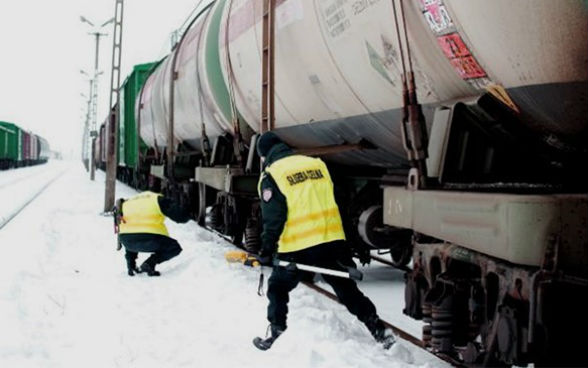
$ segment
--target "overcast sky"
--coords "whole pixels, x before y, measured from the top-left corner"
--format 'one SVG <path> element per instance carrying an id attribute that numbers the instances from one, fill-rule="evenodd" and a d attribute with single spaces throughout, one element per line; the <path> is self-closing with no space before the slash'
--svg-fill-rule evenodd
<path id="1" fill-rule="evenodd" d="M 95 37 L 87 34 L 93 30 L 89 24 L 80 22 L 80 16 L 84 16 L 96 25 L 100 25 L 114 16 L 115 0 L 0 0 L 0 120 L 13 122 L 48 139 L 53 149 L 75 154 L 79 152 L 87 101 L 80 93 L 88 94 L 89 88 L 88 78 L 80 73 L 80 69 L 93 73 L 94 63 Z M 133 65 L 157 60 L 170 52 L 170 34 L 185 21 L 200 0 L 124 0 L 124 7 L 121 84 Z M 102 29 L 109 36 L 101 38 L 99 67 L 104 73 L 99 79 L 99 102 L 97 118 L 98 124 L 105 119 L 108 110 L 113 24 Z"/>

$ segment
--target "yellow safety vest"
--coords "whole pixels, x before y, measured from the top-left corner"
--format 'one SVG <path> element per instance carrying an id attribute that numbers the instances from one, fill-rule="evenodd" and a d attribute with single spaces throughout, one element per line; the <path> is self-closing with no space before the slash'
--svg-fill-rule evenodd
<path id="1" fill-rule="evenodd" d="M 169 236 L 168 231 L 164 223 L 165 217 L 161 211 L 158 202 L 159 194 L 147 191 L 139 194 L 124 201 L 122 207 L 122 212 L 123 216 L 119 228 L 119 234 L 142 233 L 148 233 Z"/>
<path id="2" fill-rule="evenodd" d="M 288 212 L 286 222 L 278 243 L 278 253 L 292 252 L 304 249 L 320 244 L 337 240 L 345 240 L 345 236 L 341 218 L 334 196 L 333 184 L 327 168 L 322 160 L 300 155 L 294 155 L 278 160 L 264 170 L 275 180 L 279 189 L 286 199 Z"/>

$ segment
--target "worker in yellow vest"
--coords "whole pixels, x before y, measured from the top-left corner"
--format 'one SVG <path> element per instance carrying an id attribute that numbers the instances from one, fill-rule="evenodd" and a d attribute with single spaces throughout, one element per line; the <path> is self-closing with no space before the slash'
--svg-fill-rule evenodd
<path id="1" fill-rule="evenodd" d="M 345 235 L 339 210 L 335 201 L 333 185 L 328 169 L 322 160 L 295 154 L 274 132 L 266 132 L 258 140 L 257 151 L 263 162 L 263 169 L 258 188 L 260 199 L 263 224 L 259 260 L 262 265 L 273 265 L 272 259 L 276 257 L 280 260 L 335 270 L 345 271 L 346 267 L 356 267 L 345 241 Z M 267 296 L 269 300 L 267 315 L 270 325 L 271 335 L 263 339 L 258 337 L 254 341 L 254 345 L 261 350 L 268 350 L 277 338 L 287 327 L 286 321 L 288 308 L 289 292 L 294 289 L 305 275 L 305 271 L 274 266 L 268 282 Z M 365 325 L 377 341 L 387 349 L 396 341 L 391 330 L 387 328 L 377 315 L 375 306 L 358 288 L 354 280 L 327 275 L 323 275 L 324 280 L 332 286 L 340 302 Z"/>
<path id="2" fill-rule="evenodd" d="M 159 276 L 160 272 L 155 270 L 155 266 L 176 256 L 183 250 L 175 239 L 170 237 L 164 222 L 166 216 L 176 222 L 185 223 L 190 219 L 188 211 L 182 206 L 159 194 L 147 191 L 134 196 L 128 199 L 119 199 L 117 202 L 119 242 L 125 247 L 125 253 L 128 275 L 133 277 L 135 273 L 145 272 L 150 276 Z M 138 269 L 135 263 L 139 252 L 145 252 L 152 253 Z"/>

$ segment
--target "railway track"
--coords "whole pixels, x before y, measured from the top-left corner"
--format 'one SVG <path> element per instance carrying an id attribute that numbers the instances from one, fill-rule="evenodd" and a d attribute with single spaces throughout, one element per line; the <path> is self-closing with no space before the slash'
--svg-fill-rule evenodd
<path id="1" fill-rule="evenodd" d="M 0 230 L 9 223 L 17 216 L 30 204 L 37 198 L 54 182 L 62 176 L 66 172 L 63 170 L 51 178 L 45 183 L 40 187 L 34 190 L 30 196 L 14 208 L 8 210 L 7 214 L 0 214 Z M 31 175 L 21 179 L 12 181 L 12 183 L 21 181 L 36 175 Z M 5 187 L 8 184 L 4 184 Z"/>
<path id="2" fill-rule="evenodd" d="M 392 329 L 397 336 L 434 355 L 440 359 L 456 367 L 466 367 L 463 363 L 457 360 L 452 357 L 447 355 L 434 352 L 427 349 L 423 340 L 412 335 L 400 328 L 384 320 L 383 319 L 384 324 L 388 327 Z M 322 295 L 327 297 L 339 303 L 337 296 L 331 292 L 311 282 L 304 281 L 303 284 Z"/>
<path id="3" fill-rule="evenodd" d="M 383 320 L 384 324 L 388 327 L 392 329 L 397 336 L 428 352 L 432 354 L 455 367 L 467 367 L 464 363 L 448 355 L 432 351 L 427 348 L 423 340 L 411 334 L 387 321 Z M 303 281 L 303 284 L 322 295 L 339 303 L 337 296 L 332 292 L 312 282 Z M 388 259 L 380 257 L 376 255 L 370 255 L 371 259 L 378 262 L 397 269 L 407 272 L 413 270 L 407 266 L 400 266 L 396 265 Z"/>
<path id="4" fill-rule="evenodd" d="M 377 256 L 371 255 L 370 258 L 378 262 L 385 264 L 403 271 L 408 272 L 412 270 L 410 267 L 406 266 L 400 266 L 396 265 L 392 262 L 384 258 Z"/>
<path id="5" fill-rule="evenodd" d="M 448 355 L 432 351 L 426 348 L 425 343 L 419 338 L 384 320 L 383 321 L 387 327 L 391 328 L 398 337 L 411 343 L 419 348 L 456 367 L 467 367 L 464 363 Z M 332 292 L 321 287 L 313 282 L 306 281 L 302 281 L 302 284 L 324 296 L 339 303 L 337 296 Z M 405 266 L 398 267 L 400 266 L 395 265 L 390 261 L 382 257 L 371 255 L 371 258 L 376 261 L 395 268 L 406 271 L 410 271 L 412 268 Z M 207 230 L 230 242 L 232 241 L 222 234 L 214 230 L 204 227 Z M 243 249 L 235 245 L 236 249 L 243 250 Z"/>
<path id="6" fill-rule="evenodd" d="M 17 175 L 14 177 L 4 181 L 0 181 L 0 189 L 8 187 L 15 184 L 16 183 L 26 180 L 32 177 L 37 176 L 43 173 L 42 171 L 35 171 L 30 173 L 26 173 L 26 175 L 17 176 L 19 175 Z"/>

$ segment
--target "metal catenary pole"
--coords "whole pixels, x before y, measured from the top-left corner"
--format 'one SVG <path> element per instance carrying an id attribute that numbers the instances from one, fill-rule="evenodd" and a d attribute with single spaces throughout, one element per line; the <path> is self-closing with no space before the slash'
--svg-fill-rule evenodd
<path id="1" fill-rule="evenodd" d="M 93 89 L 91 97 L 92 103 L 91 125 L 90 131 L 91 143 L 90 152 L 91 150 L 90 159 L 90 180 L 94 181 L 95 177 L 95 162 L 94 158 L 95 154 L 96 128 L 97 116 L 98 83 L 99 71 L 98 67 L 99 65 L 99 47 L 100 37 L 108 35 L 106 33 L 102 33 L 98 32 L 91 33 L 95 36 L 95 57 L 94 72 Z"/>
<path id="2" fill-rule="evenodd" d="M 95 175 L 95 163 L 94 159 L 95 153 L 95 142 L 97 134 L 96 129 L 97 114 L 98 94 L 98 79 L 100 74 L 99 69 L 99 49 L 100 37 L 107 36 L 107 33 L 101 33 L 100 30 L 115 20 L 113 17 L 99 26 L 95 26 L 95 24 L 82 15 L 80 17 L 81 22 L 86 23 L 95 28 L 96 29 L 88 34 L 93 36 L 95 40 L 94 70 L 93 75 L 91 78 L 91 86 L 89 100 L 89 104 L 88 119 L 86 127 L 87 131 L 86 134 L 90 139 L 90 145 L 89 149 L 90 153 L 89 159 L 90 173 L 90 179 L 94 181 Z M 82 74 L 86 74 L 83 70 Z"/>
<path id="3" fill-rule="evenodd" d="M 85 152 L 84 157 L 88 157 L 89 146 L 88 148 L 91 128 L 92 110 L 92 104 L 94 99 L 93 95 L 94 87 L 94 81 L 88 74 L 89 80 L 89 89 L 87 99 L 88 97 L 87 106 L 87 111 L 85 120 L 84 135 Z M 90 167 L 86 167 L 86 171 L 88 171 Z M 93 160 L 90 157 L 89 160 Z M 86 74 L 85 72 L 82 73 Z"/>
<path id="4" fill-rule="evenodd" d="M 89 146 L 88 148 L 90 126 L 92 103 L 93 81 L 89 74 L 82 70 L 80 70 L 80 73 L 88 77 L 89 87 L 88 95 L 81 94 L 81 96 L 87 98 L 87 110 L 85 116 L 84 123 L 84 127 L 82 141 L 82 161 L 87 171 L 89 171 L 89 162 L 85 161 L 88 159 L 88 154 Z"/>
<path id="5" fill-rule="evenodd" d="M 110 99 L 109 106 L 110 114 L 108 119 L 106 132 L 108 137 L 107 142 L 107 154 L 105 190 L 104 212 L 108 212 L 114 207 L 117 162 L 116 157 L 118 142 L 118 121 L 119 103 L 120 69 L 122 42 L 123 8 L 123 0 L 115 0 L 115 10 L 113 40 L 112 63 L 111 78 Z"/>

